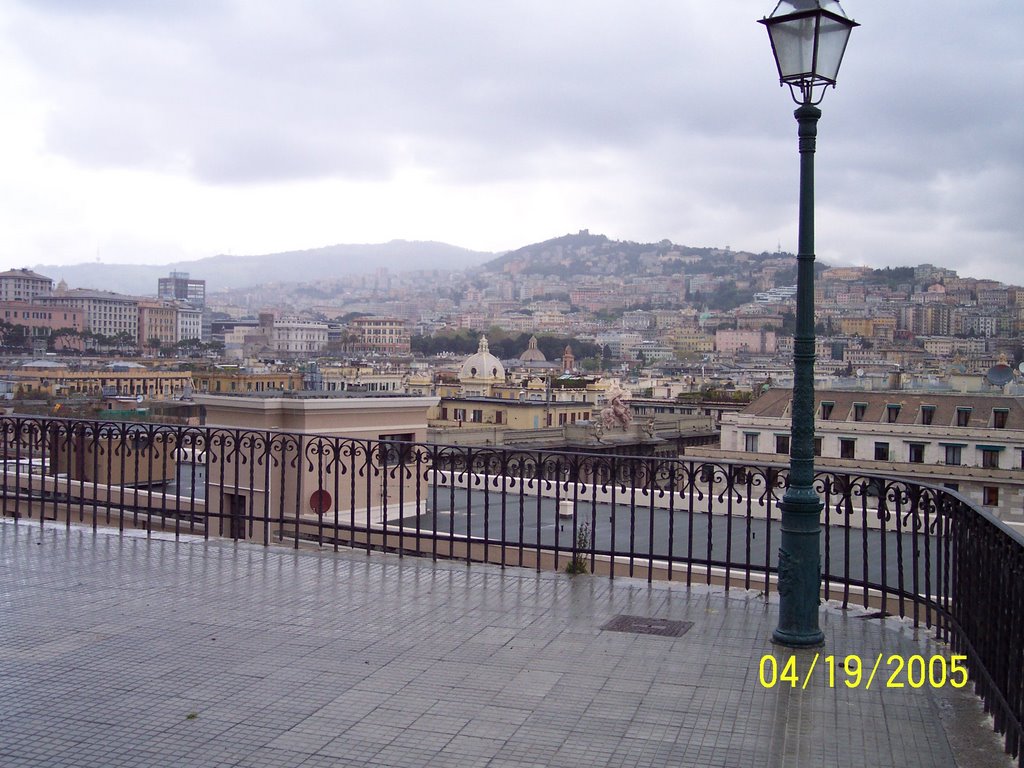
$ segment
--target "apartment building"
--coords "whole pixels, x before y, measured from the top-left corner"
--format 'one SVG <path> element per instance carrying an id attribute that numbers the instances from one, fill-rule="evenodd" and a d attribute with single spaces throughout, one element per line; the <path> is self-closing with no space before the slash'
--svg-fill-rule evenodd
<path id="1" fill-rule="evenodd" d="M 53 283 L 51 279 L 26 268 L 10 270 L 0 273 L 0 302 L 27 302 L 37 296 L 44 296 L 50 294 L 53 289 Z"/>
<path id="2" fill-rule="evenodd" d="M 774 354 L 777 350 L 777 340 L 776 333 L 771 330 L 761 330 L 717 329 L 715 336 L 715 348 L 720 354 L 733 355 L 739 353 Z"/>
<path id="3" fill-rule="evenodd" d="M 177 312 L 174 306 L 165 302 L 157 300 L 138 300 L 138 335 L 137 339 L 140 349 L 154 346 L 154 342 L 167 346 L 173 345 L 178 341 L 177 332 Z"/>
<path id="4" fill-rule="evenodd" d="M 318 354 L 326 348 L 328 337 L 328 329 L 324 323 L 281 320 L 274 323 L 271 345 L 274 352 L 282 356 L 293 357 L 299 357 Z"/>
<path id="5" fill-rule="evenodd" d="M 816 393 L 815 452 L 821 465 L 834 469 L 877 471 L 952 488 L 1000 516 L 1024 521 L 1024 398 L 998 395 L 893 391 L 880 392 L 827 390 Z M 721 449 L 751 462 L 771 458 L 787 462 L 790 448 L 791 390 L 775 389 L 761 396 L 741 412 L 723 415 Z"/>
<path id="6" fill-rule="evenodd" d="M 410 335 L 404 320 L 393 317 L 362 317 L 352 320 L 352 326 L 358 338 L 357 346 L 361 351 L 389 355 L 406 355 L 410 353 Z"/>
<path id="7" fill-rule="evenodd" d="M 133 340 L 137 339 L 139 334 L 138 321 L 139 317 L 138 300 L 133 297 L 106 291 L 86 289 L 73 289 L 60 294 L 37 296 L 34 300 L 35 304 L 46 307 L 63 308 L 78 308 L 85 312 L 85 330 L 111 337 L 125 332 Z"/>
<path id="8" fill-rule="evenodd" d="M 21 301 L 11 301 L 9 302 L 0 302 L 0 319 L 12 325 L 19 326 L 25 329 L 25 335 L 33 339 L 47 338 L 55 331 L 62 329 L 69 329 L 79 332 L 84 331 L 84 310 L 70 307 L 59 308 L 42 306 L 38 304 Z M 81 348 L 80 340 L 65 336 L 61 344 L 62 348 Z"/>
<path id="9" fill-rule="evenodd" d="M 176 331 L 177 341 L 182 341 L 196 339 L 201 339 L 203 335 L 203 314 L 201 310 L 188 305 L 183 305 L 179 303 L 176 307 Z"/>

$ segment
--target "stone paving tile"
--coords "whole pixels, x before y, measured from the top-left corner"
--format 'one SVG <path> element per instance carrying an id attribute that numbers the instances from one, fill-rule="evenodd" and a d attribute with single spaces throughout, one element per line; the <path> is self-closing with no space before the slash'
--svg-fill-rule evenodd
<path id="1" fill-rule="evenodd" d="M 180 541 L 78 529 L 45 528 L 0 520 L 0 765 L 116 768 L 160 765 L 246 768 L 352 766 L 492 768 L 710 766 L 969 766 L 981 755 L 988 766 L 1011 765 L 967 690 L 829 688 L 821 675 L 804 690 L 781 684 L 766 690 L 757 680 L 764 654 L 785 655 L 769 643 L 778 605 L 751 592 L 584 577 L 359 552 L 300 550 L 217 541 Z M 864 620 L 859 611 L 826 608 L 821 615 L 830 653 L 875 659 L 878 654 L 948 653 L 905 622 Z M 679 639 L 600 630 L 601 625 L 620 613 L 694 622 Z M 976 722 L 973 752 L 966 752 L 957 722 Z"/>

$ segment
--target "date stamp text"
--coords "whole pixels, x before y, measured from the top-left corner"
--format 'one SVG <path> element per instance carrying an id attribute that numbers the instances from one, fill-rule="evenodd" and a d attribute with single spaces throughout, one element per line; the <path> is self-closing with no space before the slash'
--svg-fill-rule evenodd
<path id="1" fill-rule="evenodd" d="M 807 689 L 814 678 L 820 679 L 828 688 L 843 686 L 852 689 L 891 688 L 942 688 L 948 685 L 954 688 L 964 688 L 968 683 L 967 655 L 933 656 L 912 655 L 908 657 L 897 654 L 879 654 L 873 659 L 851 654 L 843 656 L 815 654 L 803 670 L 796 654 L 778 660 L 773 654 L 766 654 L 760 658 L 759 681 L 762 687 L 769 689 L 779 686 Z"/>

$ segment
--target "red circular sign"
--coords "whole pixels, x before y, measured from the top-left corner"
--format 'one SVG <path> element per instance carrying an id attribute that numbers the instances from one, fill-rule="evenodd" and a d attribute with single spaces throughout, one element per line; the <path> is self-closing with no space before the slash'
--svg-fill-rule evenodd
<path id="1" fill-rule="evenodd" d="M 331 495 L 325 490 L 320 489 L 312 493 L 309 500 L 310 509 L 314 512 L 321 515 L 325 513 L 331 509 L 332 501 Z"/>

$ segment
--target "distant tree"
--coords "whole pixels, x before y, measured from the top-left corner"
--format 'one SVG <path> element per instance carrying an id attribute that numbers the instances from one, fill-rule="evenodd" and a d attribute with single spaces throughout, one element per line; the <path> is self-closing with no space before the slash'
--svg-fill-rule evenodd
<path id="1" fill-rule="evenodd" d="M 49 351 L 59 351 L 65 349 L 71 340 L 82 338 L 83 334 L 72 328 L 57 328 L 47 337 L 47 346 Z"/>
<path id="2" fill-rule="evenodd" d="M 724 281 L 716 290 L 707 297 L 708 308 L 715 310 L 727 311 L 749 302 L 753 299 L 753 290 L 739 290 L 734 281 Z"/>
<path id="3" fill-rule="evenodd" d="M 23 348 L 27 345 L 28 339 L 27 329 L 23 326 L 0 320 L 0 344 L 5 347 L 17 349 Z"/>
<path id="4" fill-rule="evenodd" d="M 349 323 L 355 319 L 362 317 L 369 316 L 369 313 L 355 311 L 349 312 L 335 319 L 342 323 Z"/>
<path id="5" fill-rule="evenodd" d="M 175 344 L 175 349 L 181 353 L 194 354 L 202 351 L 203 345 L 202 339 L 194 338 L 180 340 L 180 341 Z"/>
<path id="6" fill-rule="evenodd" d="M 124 353 L 128 351 L 137 349 L 137 344 L 135 338 L 131 334 L 126 331 L 119 331 L 112 337 L 111 342 L 118 352 Z"/>
<path id="7" fill-rule="evenodd" d="M 901 284 L 914 283 L 914 267 L 885 267 L 887 268 L 873 270 L 865 277 L 865 282 L 876 285 L 884 285 L 893 289 L 897 288 Z"/>
<path id="8" fill-rule="evenodd" d="M 562 378 L 552 379 L 552 389 L 580 389 L 585 387 L 589 383 L 586 379 L 577 377 L 567 378 Z"/>

